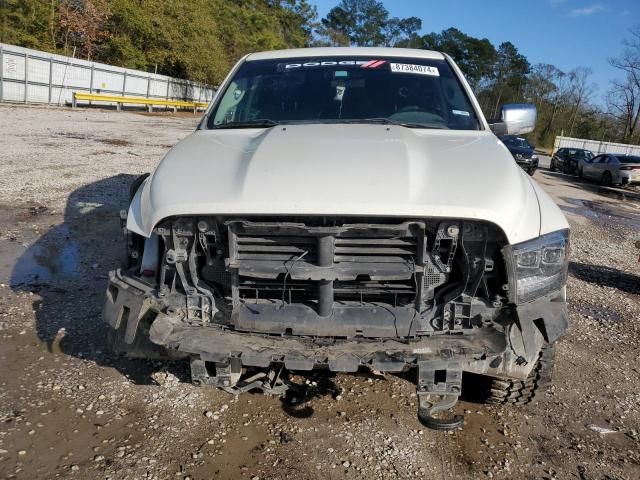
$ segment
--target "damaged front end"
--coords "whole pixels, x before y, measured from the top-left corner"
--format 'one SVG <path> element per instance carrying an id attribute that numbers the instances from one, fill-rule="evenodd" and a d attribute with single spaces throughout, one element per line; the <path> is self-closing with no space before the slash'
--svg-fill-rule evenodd
<path id="1" fill-rule="evenodd" d="M 508 245 L 501 230 L 488 222 L 451 219 L 405 219 L 337 217 L 240 218 L 204 216 L 169 218 L 157 225 L 149 239 L 128 232 L 128 268 L 111 272 L 104 314 L 107 321 L 119 333 L 125 351 L 133 356 L 149 356 L 150 351 L 189 358 L 194 383 L 211 384 L 235 393 L 257 388 L 272 393 L 282 393 L 287 387 L 280 370 L 305 371 L 324 369 L 339 372 L 355 372 L 363 366 L 384 372 L 398 372 L 417 367 L 420 421 L 432 428 L 456 428 L 462 419 L 436 420 L 433 414 L 453 405 L 462 391 L 462 372 L 522 380 L 530 374 L 544 344 L 555 341 L 567 327 L 563 279 L 530 297 L 518 299 L 519 254 L 531 262 L 531 248 L 521 252 Z M 245 372 L 254 367 L 266 370 L 246 378 Z M 558 259 L 540 249 L 550 260 Z"/>

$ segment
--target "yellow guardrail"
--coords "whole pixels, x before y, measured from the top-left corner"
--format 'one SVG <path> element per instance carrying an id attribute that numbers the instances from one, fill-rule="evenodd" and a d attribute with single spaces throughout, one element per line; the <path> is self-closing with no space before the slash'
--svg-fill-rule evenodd
<path id="1" fill-rule="evenodd" d="M 193 109 L 194 113 L 199 109 L 207 109 L 208 103 L 204 102 L 169 100 L 154 98 L 134 97 L 113 95 L 101 94 L 95 94 L 79 92 L 73 92 L 72 103 L 73 108 L 77 107 L 77 101 L 92 101 L 116 103 L 119 112 L 123 104 L 135 104 L 146 105 L 151 113 L 154 106 L 159 106 L 172 107 L 175 111 L 179 108 L 184 108 Z"/>

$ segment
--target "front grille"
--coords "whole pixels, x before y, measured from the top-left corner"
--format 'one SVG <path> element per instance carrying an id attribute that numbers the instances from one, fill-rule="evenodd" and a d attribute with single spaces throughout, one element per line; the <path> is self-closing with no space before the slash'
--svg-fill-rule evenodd
<path id="1" fill-rule="evenodd" d="M 268 236 L 237 235 L 237 260 L 244 260 L 273 261 L 292 261 L 299 257 L 304 256 L 305 260 L 309 262 L 315 262 L 317 258 L 316 250 L 317 242 L 315 238 L 306 236 L 280 236 L 276 235 Z"/>
<path id="2" fill-rule="evenodd" d="M 228 222 L 229 235 L 230 267 L 236 271 L 234 291 L 234 304 L 271 302 L 285 304 L 302 303 L 313 306 L 324 317 L 336 305 L 383 303 L 394 307 L 410 305 L 415 302 L 419 290 L 415 275 L 417 265 L 422 265 L 424 245 L 424 223 L 408 222 L 397 225 L 374 225 L 308 226 L 303 224 L 256 223 L 245 221 Z"/>
<path id="3" fill-rule="evenodd" d="M 415 262 L 417 255 L 416 239 L 411 237 L 399 238 L 386 238 L 336 237 L 335 242 L 334 263 L 347 262 L 382 262 L 386 263 L 407 262 Z"/>
<path id="4" fill-rule="evenodd" d="M 353 281 L 333 281 L 333 299 L 335 303 L 344 305 L 374 303 L 376 302 L 388 304 L 395 307 L 412 303 L 415 297 L 415 283 L 413 279 L 401 281 L 376 281 L 360 279 Z M 283 274 L 280 279 L 254 279 L 250 277 L 240 276 L 238 285 L 240 297 L 244 302 L 252 302 L 267 301 L 286 304 L 301 303 L 312 305 L 317 304 L 318 296 L 318 289 L 315 282 L 307 280 L 285 280 Z"/>

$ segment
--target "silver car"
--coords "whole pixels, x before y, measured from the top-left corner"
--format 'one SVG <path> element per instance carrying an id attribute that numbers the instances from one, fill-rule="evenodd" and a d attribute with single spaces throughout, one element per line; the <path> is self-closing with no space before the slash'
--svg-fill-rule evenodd
<path id="1" fill-rule="evenodd" d="M 596 156 L 590 163 L 584 164 L 578 173 L 581 178 L 587 178 L 597 180 L 606 186 L 615 185 L 627 185 L 640 183 L 640 156 L 636 156 L 615 154 L 604 154 Z"/>

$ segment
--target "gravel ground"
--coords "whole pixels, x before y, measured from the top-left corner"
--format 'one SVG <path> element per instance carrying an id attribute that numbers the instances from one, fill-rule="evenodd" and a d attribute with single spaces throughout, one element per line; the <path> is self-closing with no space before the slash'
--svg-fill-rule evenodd
<path id="1" fill-rule="evenodd" d="M 466 424 L 460 432 L 440 433 L 424 429 L 416 418 L 415 386 L 404 376 L 339 375 L 313 378 L 326 393 L 312 400 L 313 416 L 298 419 L 278 399 L 255 394 L 235 398 L 217 390 L 189 385 L 186 365 L 126 360 L 109 355 L 100 314 L 107 271 L 117 265 L 124 251 L 117 212 L 126 206 L 128 186 L 136 175 L 150 170 L 166 150 L 191 131 L 198 120 L 192 116 L 146 115 L 114 111 L 56 109 L 2 105 L 0 109 L 0 350 L 0 478 L 210 479 L 215 478 L 280 479 L 363 478 L 640 479 L 640 375 L 639 358 L 640 278 L 635 240 L 640 239 L 640 196 L 637 191 L 601 188 L 543 168 L 534 175 L 565 211 L 572 225 L 572 259 L 568 289 L 572 326 L 558 347 L 554 387 L 539 403 L 522 407 L 492 407 L 459 401 L 455 411 L 466 414 Z"/>

